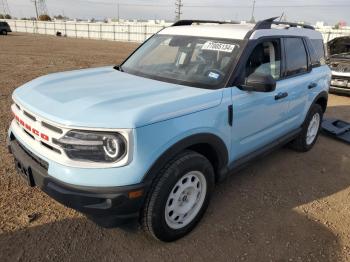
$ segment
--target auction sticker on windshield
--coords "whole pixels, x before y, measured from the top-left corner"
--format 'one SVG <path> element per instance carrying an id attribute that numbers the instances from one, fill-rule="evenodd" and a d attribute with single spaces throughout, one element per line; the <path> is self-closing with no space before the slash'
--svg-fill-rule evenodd
<path id="1" fill-rule="evenodd" d="M 208 41 L 202 46 L 201 50 L 208 50 L 217 51 L 228 52 L 230 53 L 234 50 L 235 46 L 234 44 L 227 44 L 218 42 Z"/>

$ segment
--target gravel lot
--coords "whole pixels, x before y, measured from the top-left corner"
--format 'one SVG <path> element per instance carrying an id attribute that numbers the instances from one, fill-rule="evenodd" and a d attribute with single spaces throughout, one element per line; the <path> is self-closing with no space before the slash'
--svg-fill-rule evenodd
<path id="1" fill-rule="evenodd" d="M 207 214 L 194 232 L 187 237 L 174 243 L 166 244 L 152 240 L 134 226 L 122 229 L 101 229 L 78 213 L 55 202 L 39 190 L 26 187 L 15 171 L 12 159 L 5 147 L 6 132 L 11 119 L 10 108 L 12 91 L 22 84 L 36 77 L 52 72 L 120 63 L 137 45 L 135 44 L 76 39 L 70 39 L 24 34 L 12 34 L 0 37 L 0 240 L 0 261 L 77 261 L 160 260 L 181 261 L 185 260 L 226 261 L 350 261 L 350 146 L 322 135 L 314 148 L 310 153 L 302 154 L 283 148 L 252 164 L 217 187 Z M 327 115 L 342 118 L 350 122 L 350 98 L 331 95 Z M 27 217 L 34 214 L 36 218 L 32 221 Z"/>

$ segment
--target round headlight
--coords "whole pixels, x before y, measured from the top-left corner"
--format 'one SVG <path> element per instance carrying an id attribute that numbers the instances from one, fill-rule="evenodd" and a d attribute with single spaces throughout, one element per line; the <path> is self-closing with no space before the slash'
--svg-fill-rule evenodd
<path id="1" fill-rule="evenodd" d="M 91 131 L 71 130 L 63 137 L 59 139 L 53 139 L 53 143 L 54 143 L 62 147 L 67 156 L 71 159 L 75 160 L 86 161 L 101 162 L 112 163 L 118 161 L 122 158 L 127 154 L 127 142 L 121 134 L 117 133 L 109 133 L 105 132 Z"/>
<path id="2" fill-rule="evenodd" d="M 111 158 L 116 158 L 118 155 L 120 151 L 120 139 L 118 139 L 115 137 L 105 137 L 104 140 L 104 144 L 103 148 L 106 154 Z"/>

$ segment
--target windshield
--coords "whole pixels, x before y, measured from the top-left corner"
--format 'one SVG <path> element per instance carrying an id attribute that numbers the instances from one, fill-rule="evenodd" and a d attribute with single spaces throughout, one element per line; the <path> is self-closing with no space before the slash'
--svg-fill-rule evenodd
<path id="1" fill-rule="evenodd" d="M 215 88 L 222 87 L 229 76 L 229 73 L 240 49 L 241 44 L 241 40 L 223 39 L 216 39 L 201 37 L 185 36 L 163 35 L 155 35 L 144 44 L 130 57 L 122 65 L 122 70 L 127 73 L 133 74 L 162 81 L 198 87 L 209 88 Z"/>

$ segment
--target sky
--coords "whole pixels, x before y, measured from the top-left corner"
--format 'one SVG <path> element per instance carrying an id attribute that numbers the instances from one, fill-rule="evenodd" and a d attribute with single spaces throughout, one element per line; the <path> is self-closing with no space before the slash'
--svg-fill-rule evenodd
<path id="1" fill-rule="evenodd" d="M 119 1 L 119 12 L 120 18 L 129 19 L 159 19 L 174 20 L 175 16 L 175 0 L 67 0 L 46 0 L 46 5 L 50 16 L 62 14 L 71 18 L 91 19 L 117 18 L 117 4 Z M 340 21 L 345 21 L 350 25 L 350 0 L 278 0 L 256 0 L 256 5 L 254 14 L 255 20 L 278 16 L 284 13 L 289 21 L 303 21 L 311 23 L 318 21 L 323 21 L 331 25 L 333 25 Z M 181 18 L 185 19 L 236 20 L 249 20 L 251 17 L 253 0 L 241 1 L 243 0 L 182 0 L 183 5 Z M 20 18 L 23 17 L 31 17 L 35 16 L 34 3 L 30 0 L 7 0 L 12 16 Z M 3 11 L 0 0 L 0 14 Z"/>

